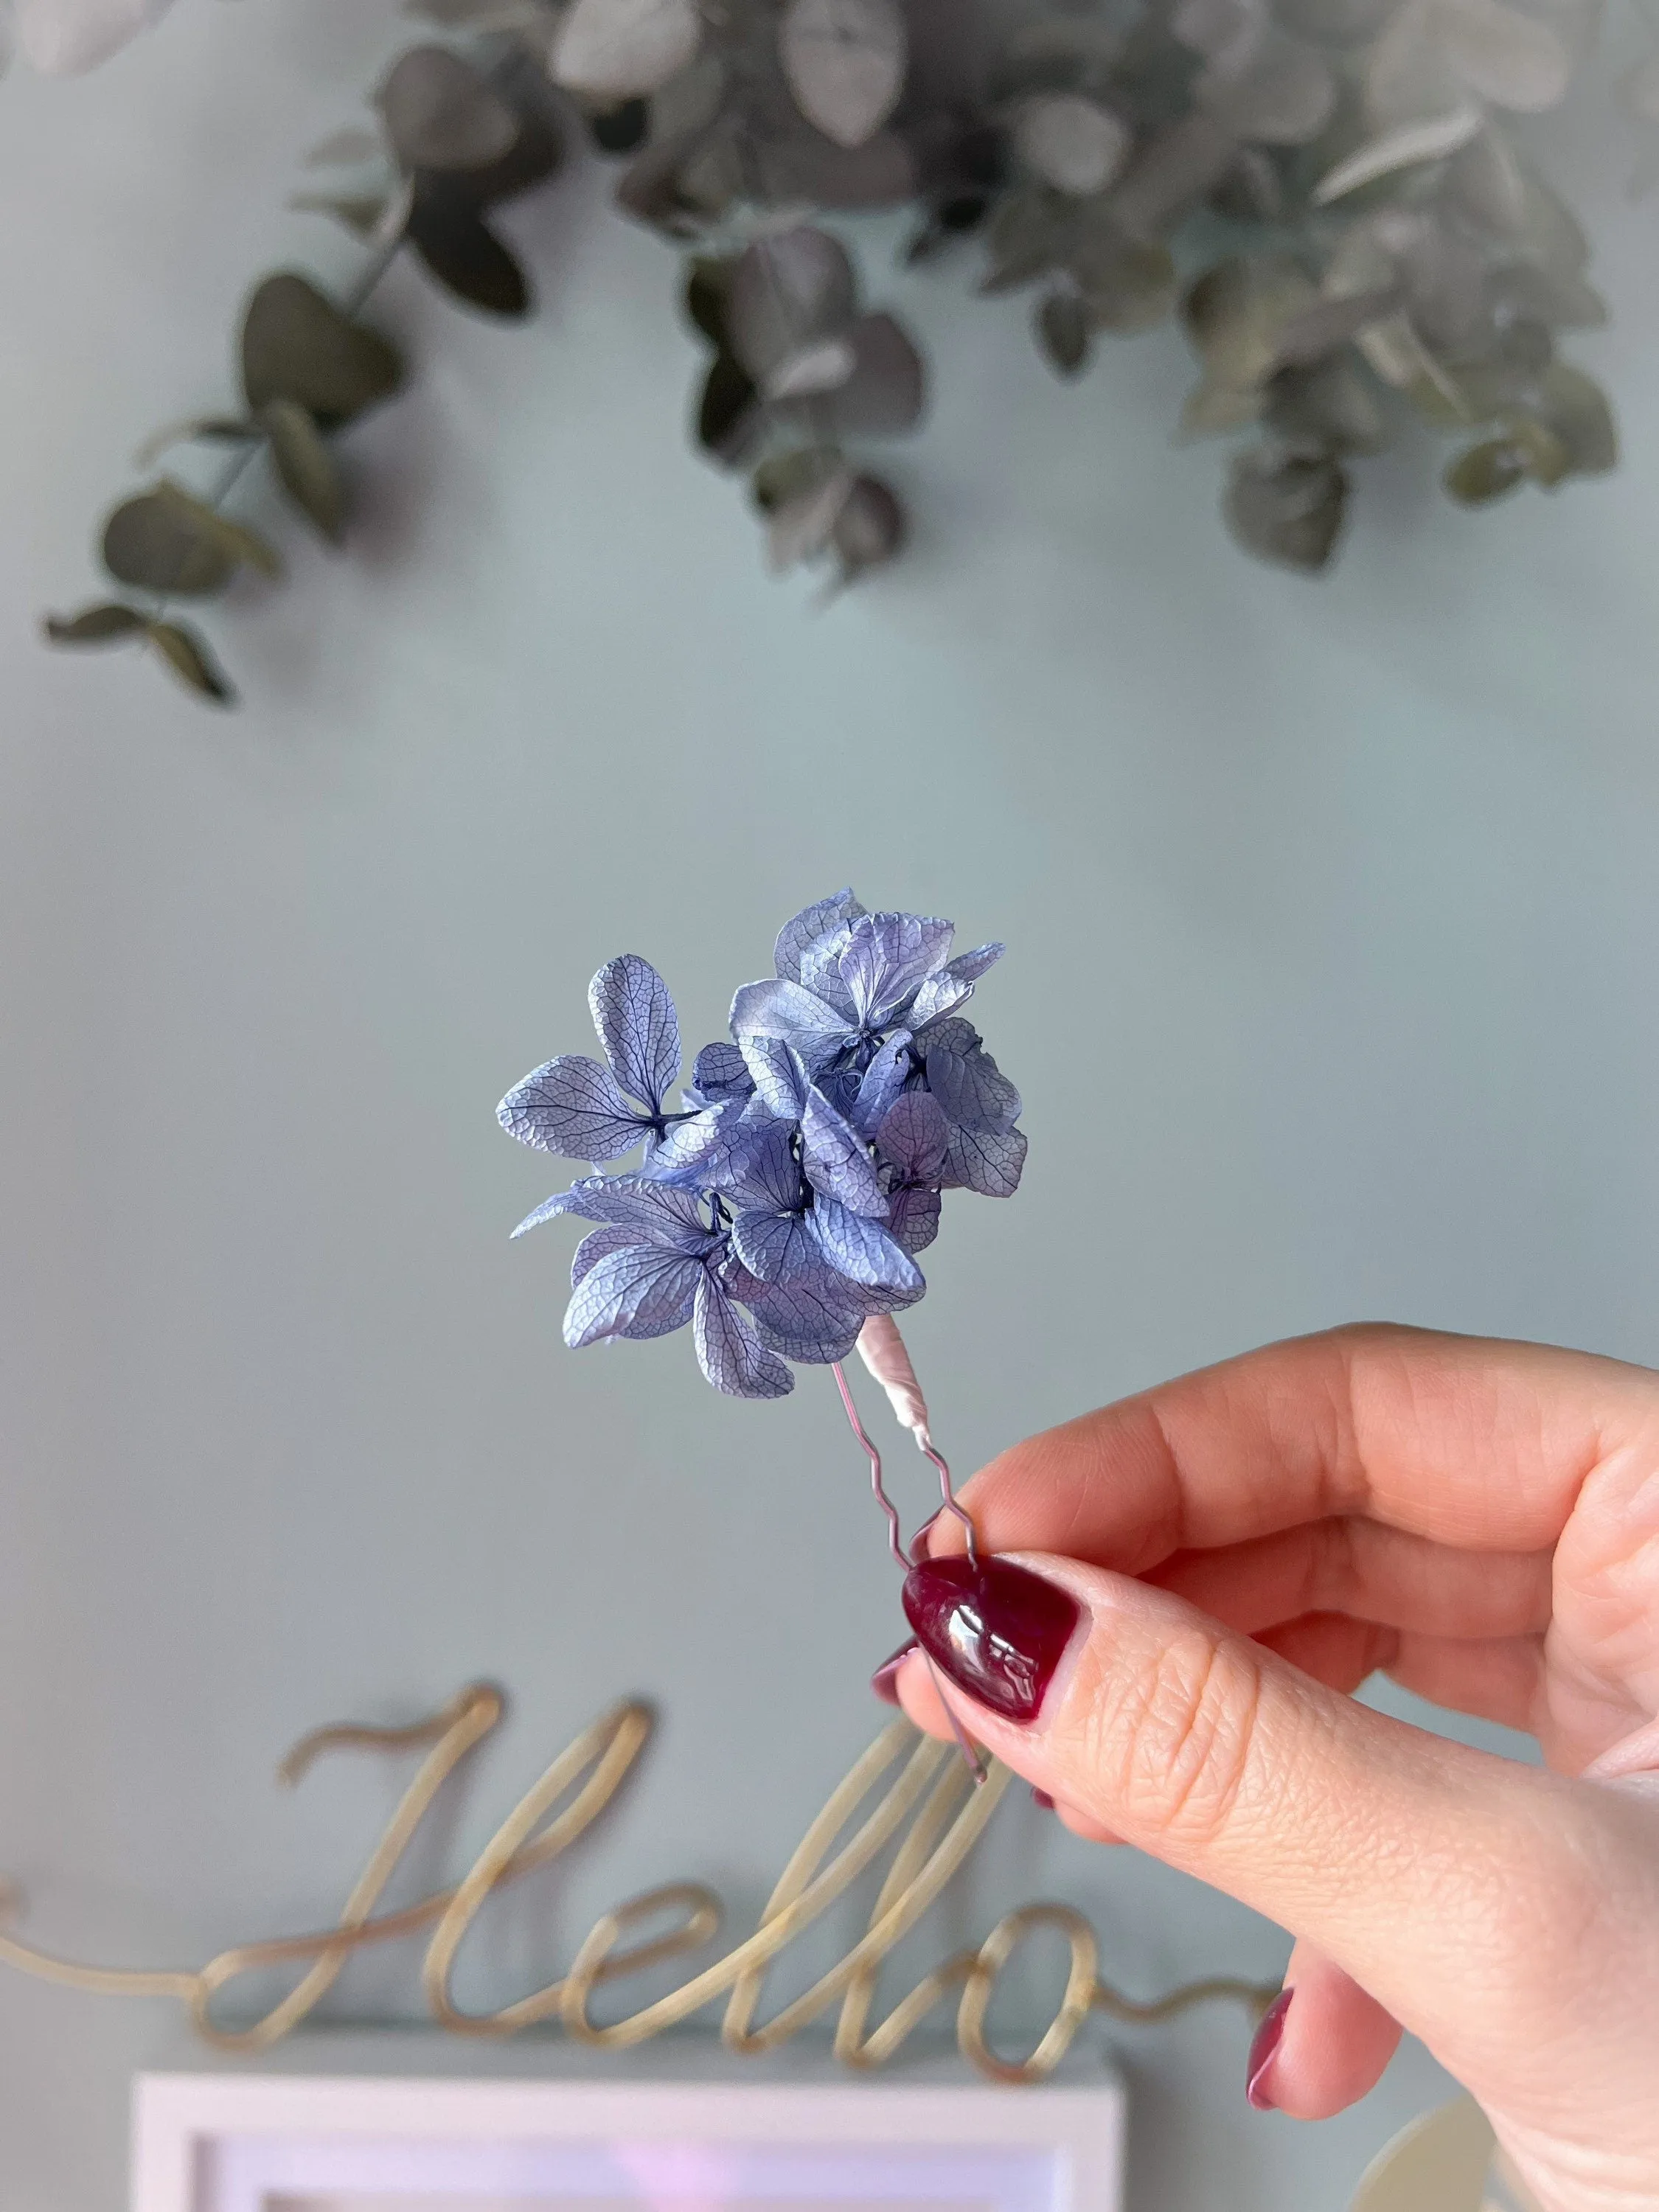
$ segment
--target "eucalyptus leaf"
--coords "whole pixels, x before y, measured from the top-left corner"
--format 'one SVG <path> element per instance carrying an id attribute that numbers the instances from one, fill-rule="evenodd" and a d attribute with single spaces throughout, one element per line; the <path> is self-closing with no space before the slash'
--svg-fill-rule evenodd
<path id="1" fill-rule="evenodd" d="M 692 61 L 702 40 L 702 27 L 694 0 L 574 0 L 555 39 L 549 70 L 555 82 L 568 90 L 593 99 L 619 100 L 656 92 Z"/>
<path id="2" fill-rule="evenodd" d="M 815 490 L 844 471 L 845 463 L 839 449 L 830 446 L 816 446 L 790 450 L 768 456 L 755 470 L 750 486 L 755 502 L 762 513 L 769 514 Z"/>
<path id="3" fill-rule="evenodd" d="M 1402 125 L 1371 140 L 1328 171 L 1316 187 L 1312 197 L 1316 204 L 1329 204 L 1350 192 L 1401 169 L 1443 158 L 1468 145 L 1482 129 L 1482 111 L 1472 103 L 1463 101 L 1443 114 L 1423 121 Z"/>
<path id="4" fill-rule="evenodd" d="M 1565 94 L 1571 74 L 1571 54 L 1554 27 L 1500 0 L 1437 0 L 1439 38 L 1453 69 L 1470 89 L 1499 106 L 1523 112 L 1542 112 L 1557 105 Z"/>
<path id="5" fill-rule="evenodd" d="M 1241 65 L 1213 63 L 1199 79 L 1194 95 L 1223 127 L 1238 139 L 1297 147 L 1315 140 L 1330 120 L 1337 103 L 1337 80 L 1324 57 L 1313 48 L 1270 25 Z"/>
<path id="6" fill-rule="evenodd" d="M 845 148 L 858 148 L 872 137 L 896 106 L 903 88 L 906 56 L 905 21 L 892 0 L 786 0 L 778 30 L 778 49 L 783 73 L 801 113 L 831 141 Z"/>
<path id="7" fill-rule="evenodd" d="M 1279 327 L 1276 347 L 1276 365 L 1294 366 L 1311 364 L 1355 338 L 1370 325 L 1384 319 L 1400 306 L 1401 287 L 1396 283 L 1367 291 L 1320 298 L 1291 313 Z"/>
<path id="8" fill-rule="evenodd" d="M 919 189 L 918 168 L 909 146 L 896 132 L 884 130 L 855 149 L 839 146 L 814 130 L 803 128 L 782 138 L 757 142 L 750 150 L 757 198 L 766 204 L 795 208 L 804 202 L 823 210 L 870 209 L 896 206 L 915 198 Z"/>
<path id="9" fill-rule="evenodd" d="M 295 210 L 329 215 L 360 240 L 373 237 L 383 221 L 391 203 L 386 194 L 345 196 L 325 193 L 299 192 L 290 196 L 288 204 Z"/>
<path id="10" fill-rule="evenodd" d="M 1235 459 L 1224 501 L 1225 521 L 1237 541 L 1248 550 L 1269 562 L 1312 574 L 1328 564 L 1343 524 L 1348 486 L 1346 473 L 1334 457 L 1299 455 L 1267 447 L 1248 451 Z"/>
<path id="11" fill-rule="evenodd" d="M 329 542 L 337 543 L 343 531 L 344 495 L 336 465 L 313 416 L 295 400 L 278 399 L 269 402 L 259 417 L 270 441 L 273 462 L 280 479 L 291 498 Z"/>
<path id="12" fill-rule="evenodd" d="M 165 478 L 151 489 L 118 504 L 106 521 L 101 544 L 105 566 L 117 580 L 163 597 L 206 597 L 223 588 L 240 566 L 249 565 L 272 577 L 280 573 L 280 561 L 273 550 L 253 532 L 233 522 Z"/>
<path id="13" fill-rule="evenodd" d="M 265 278 L 254 290 L 245 313 L 240 343 L 243 384 L 248 407 L 256 412 L 274 398 L 292 398 L 306 407 L 324 427 L 337 428 L 396 390 L 404 378 L 401 358 L 387 340 L 349 319 L 304 276 L 286 270 Z"/>
<path id="14" fill-rule="evenodd" d="M 304 158 L 307 167 L 350 166 L 383 158 L 386 149 L 380 132 L 367 125 L 347 125 L 332 132 L 311 148 Z"/>
<path id="15" fill-rule="evenodd" d="M 1297 319 L 1320 304 L 1320 295 L 1302 266 L 1285 253 L 1259 253 L 1238 256 L 1214 265 L 1189 289 L 1182 308 L 1189 335 L 1204 359 L 1207 376 L 1213 381 L 1237 390 L 1249 390 L 1264 381 L 1279 363 L 1284 332 L 1295 325 Z"/>
<path id="16" fill-rule="evenodd" d="M 1079 374 L 1087 364 L 1091 346 L 1090 319 L 1082 297 L 1071 290 L 1054 290 L 1043 295 L 1033 317 L 1037 342 L 1043 355 L 1058 374 L 1069 378 Z"/>
<path id="17" fill-rule="evenodd" d="M 1062 193 L 1076 197 L 1091 196 L 1105 189 L 1121 170 L 1133 145 L 1133 133 L 1121 119 L 1094 101 L 1073 94 L 1058 94 L 1029 100 L 1020 107 L 1014 125 L 1013 143 L 1020 159 L 1035 175 Z"/>
<path id="18" fill-rule="evenodd" d="M 462 171 L 483 167 L 502 158 L 511 149 L 520 129 L 517 115 L 473 67 L 449 47 L 426 44 L 406 51 L 395 63 L 380 89 L 379 101 L 393 152 L 404 170 Z"/>
<path id="19" fill-rule="evenodd" d="M 850 258 L 839 240 L 817 227 L 802 225 L 756 241 L 736 260 L 726 295 L 725 326 L 733 352 L 753 377 L 763 378 L 816 339 L 839 335 L 851 321 L 856 307 L 856 280 Z"/>
<path id="20" fill-rule="evenodd" d="M 47 616 L 42 627 L 50 641 L 59 646 L 80 647 L 96 646 L 133 636 L 147 628 L 147 617 L 138 611 L 123 604 L 112 602 L 93 605 L 68 617 Z"/>
<path id="21" fill-rule="evenodd" d="M 1564 447 L 1572 471 L 1578 474 L 1601 474 L 1615 468 L 1619 457 L 1617 429 L 1607 397 L 1591 378 L 1567 362 L 1553 362 L 1540 381 L 1537 411 Z"/>
<path id="22" fill-rule="evenodd" d="M 1016 189 L 1001 201 L 992 216 L 987 236 L 987 266 L 979 288 L 984 294 L 994 295 L 1023 287 L 1061 263 L 1075 233 L 1075 210 L 1065 198 L 1045 185 L 1033 185 Z"/>
<path id="23" fill-rule="evenodd" d="M 814 423 L 836 436 L 895 435 L 913 428 L 919 419 L 925 402 L 926 370 L 908 337 L 889 314 L 879 313 L 860 317 L 843 334 L 854 354 L 853 371 L 837 388 L 810 404 Z"/>
<path id="24" fill-rule="evenodd" d="M 846 385 L 858 362 L 852 341 L 841 335 L 814 339 L 776 365 L 762 381 L 763 395 L 771 403 L 818 398 Z"/>
<path id="25" fill-rule="evenodd" d="M 214 703 L 226 706 L 234 703 L 235 695 L 201 636 L 191 626 L 174 621 L 156 621 L 145 624 L 145 638 L 173 673 L 193 692 Z"/>
<path id="26" fill-rule="evenodd" d="M 1389 441 L 1389 424 L 1376 390 L 1348 357 L 1322 360 L 1311 366 L 1281 369 L 1265 388 L 1261 412 L 1267 425 L 1288 444 L 1311 444 L 1333 453 L 1369 454 L 1382 452 Z"/>
<path id="27" fill-rule="evenodd" d="M 1168 124 L 1141 143 L 1112 194 L 1116 219 L 1127 234 L 1148 240 L 1160 238 L 1197 204 L 1225 174 L 1238 155 L 1237 134 L 1212 114 L 1196 109 Z"/>
<path id="28" fill-rule="evenodd" d="M 260 435 L 256 425 L 245 418 L 216 417 L 197 417 L 170 424 L 145 440 L 134 456 L 135 466 L 149 468 L 165 452 L 179 443 L 199 441 L 218 444 L 248 444 Z"/>
<path id="29" fill-rule="evenodd" d="M 743 366 L 729 352 L 718 354 L 707 373 L 699 403 L 696 427 L 697 441 L 703 449 L 728 467 L 740 466 L 760 430 L 763 414 L 756 385 Z"/>
<path id="30" fill-rule="evenodd" d="M 768 565 L 775 574 L 817 557 L 826 550 L 855 481 L 852 470 L 845 467 L 773 507 L 769 514 L 767 534 Z"/>
<path id="31" fill-rule="evenodd" d="M 872 475 L 858 476 L 839 510 L 832 533 L 832 545 L 841 562 L 843 580 L 850 582 L 866 571 L 890 562 L 902 549 L 907 534 L 904 507 L 889 486 Z"/>
<path id="32" fill-rule="evenodd" d="M 1554 489 L 1571 471 L 1571 457 L 1565 442 L 1548 425 L 1529 412 L 1521 412 L 1510 418 L 1509 431 L 1511 442 L 1522 457 L 1529 477 L 1545 489 Z"/>
<path id="33" fill-rule="evenodd" d="M 1444 489 L 1454 499 L 1464 505 L 1483 505 L 1500 498 L 1524 482 L 1528 473 L 1527 459 L 1517 446 L 1506 437 L 1486 441 L 1466 450 L 1448 464 L 1442 478 Z"/>
<path id="34" fill-rule="evenodd" d="M 736 265 L 736 258 L 697 257 L 689 261 L 683 300 L 686 313 L 695 327 L 719 349 L 727 349 L 726 301 L 732 273 Z"/>
<path id="35" fill-rule="evenodd" d="M 1121 231 L 1105 203 L 1081 214 L 1072 232 L 1064 261 L 1086 306 L 1091 329 L 1127 333 L 1150 327 L 1166 319 L 1177 305 L 1178 286 L 1174 260 L 1166 245 L 1139 241 Z"/>
<path id="36" fill-rule="evenodd" d="M 650 135 L 651 111 L 647 100 L 637 95 L 591 114 L 587 120 L 592 141 L 600 152 L 613 155 L 631 155 L 645 143 Z"/>
<path id="37" fill-rule="evenodd" d="M 432 276 L 456 297 L 489 313 L 504 318 L 520 318 L 528 313 L 531 297 L 528 282 L 516 258 L 470 206 L 428 186 L 424 179 L 416 195 L 408 222 L 408 238 Z"/>

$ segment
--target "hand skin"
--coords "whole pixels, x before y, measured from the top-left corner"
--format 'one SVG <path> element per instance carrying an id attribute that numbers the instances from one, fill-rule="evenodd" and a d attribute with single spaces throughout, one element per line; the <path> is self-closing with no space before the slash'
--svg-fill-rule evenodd
<path id="1" fill-rule="evenodd" d="M 1084 1417 L 1003 1453 L 964 1490 L 982 1551 L 1006 1554 L 1071 1593 L 1083 1613 L 1035 1722 L 1017 1726 L 946 1686 L 969 1731 L 1056 1803 L 1067 1826 L 1097 1841 L 1125 1840 L 1228 1893 L 1295 1933 L 1285 2031 L 1265 2083 L 1279 2108 L 1304 2119 L 1334 2114 L 1373 2087 L 1407 2027 L 1475 2095 L 1545 2212 L 1654 2212 L 1659 2180 L 1659 1373 L 1556 1349 L 1366 1326 L 1268 1347 Z M 1534 1733 L 1548 1762 L 1543 1771 L 1465 1748 L 1358 1705 L 1348 1694 L 1376 1669 L 1436 1704 Z M 909 1717 L 937 1735 L 950 1733 L 929 1667 L 913 1653 L 896 1679 Z M 962 1550 L 958 1527 L 944 1516 L 930 1533 L 932 1558 Z"/>

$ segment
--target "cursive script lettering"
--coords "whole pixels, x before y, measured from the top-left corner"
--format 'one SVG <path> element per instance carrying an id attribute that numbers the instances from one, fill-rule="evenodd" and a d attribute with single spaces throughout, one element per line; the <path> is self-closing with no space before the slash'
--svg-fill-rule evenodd
<path id="1" fill-rule="evenodd" d="M 497 2037 L 556 2020 L 573 2039 L 605 2048 L 635 2045 L 724 1998 L 723 2041 L 738 2054 L 773 2050 L 840 2002 L 834 2050 L 846 2064 L 867 2069 L 884 2063 L 939 2004 L 957 1991 L 957 2037 L 964 2056 L 984 2074 L 1008 2081 L 1034 2081 L 1054 2069 L 1094 2008 L 1127 2021 L 1152 2022 L 1208 1998 L 1233 1998 L 1259 2014 L 1277 1990 L 1224 1977 L 1191 1984 L 1144 2004 L 1099 1980 L 1095 1935 L 1084 1917 L 1065 1905 L 1031 1904 L 1004 1917 L 980 1945 L 947 1957 L 870 2027 L 882 1962 L 924 1915 L 973 1851 L 1011 1778 L 996 1763 L 980 1789 L 948 1750 L 895 1719 L 860 1758 L 818 1813 L 778 1880 L 754 1932 L 671 1991 L 620 2020 L 597 2023 L 590 2009 L 598 1990 L 706 1948 L 720 1930 L 720 1898 L 693 1881 L 665 1883 L 601 1915 L 562 1976 L 487 2014 L 462 2011 L 451 1993 L 455 1962 L 469 1931 L 496 1891 L 561 1856 L 604 1813 L 651 1737 L 652 1715 L 639 1701 L 621 1700 L 580 1732 L 521 1798 L 458 1883 L 379 1916 L 375 1908 L 435 1797 L 465 1758 L 501 1724 L 505 1700 L 495 1686 L 475 1683 L 419 1724 L 398 1729 L 345 1723 L 304 1737 L 278 1768 L 280 1780 L 295 1784 L 319 1755 L 341 1749 L 425 1753 L 332 1926 L 319 1932 L 238 1945 L 191 1970 L 108 1970 L 57 1958 L 0 1931 L 0 1965 L 94 1994 L 172 1998 L 184 2004 L 201 2037 L 220 2048 L 252 2053 L 270 2046 L 311 2014 L 357 1950 L 428 1931 L 421 1984 L 434 2018 L 453 2033 Z M 1025 2058 L 1000 2057 L 988 2041 L 987 2014 L 1000 1973 L 1026 1936 L 1040 1928 L 1058 1929 L 1069 1943 L 1069 1969 L 1059 2008 Z M 833 1966 L 761 2026 L 755 2023 L 770 1964 L 890 1851 L 864 1933 Z M 289 1992 L 252 2022 L 230 2027 L 215 2015 L 219 1994 L 246 1974 L 286 1965 L 302 1969 Z"/>

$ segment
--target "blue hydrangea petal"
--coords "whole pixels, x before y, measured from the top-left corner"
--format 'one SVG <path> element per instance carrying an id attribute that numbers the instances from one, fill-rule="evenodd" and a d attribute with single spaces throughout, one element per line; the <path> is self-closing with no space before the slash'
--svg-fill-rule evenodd
<path id="1" fill-rule="evenodd" d="M 781 1119 L 797 1120 L 803 1109 L 810 1079 L 799 1055 L 781 1039 L 753 1035 L 744 1039 L 741 1049 L 755 1086 L 755 1095 L 765 1109 Z"/>
<path id="2" fill-rule="evenodd" d="M 596 1030 L 618 1084 L 656 1115 L 680 1072 L 681 1043 L 677 1014 L 665 983 L 653 966 L 641 957 L 629 954 L 611 961 L 595 975 L 589 987 L 589 1004 Z"/>
<path id="3" fill-rule="evenodd" d="M 731 1097 L 748 1097 L 754 1089 L 753 1080 L 739 1048 L 733 1043 L 720 1041 L 705 1046 L 698 1054 L 693 1069 L 691 1091 L 699 1104 L 712 1104 Z"/>
<path id="4" fill-rule="evenodd" d="M 736 1215 L 731 1231 L 732 1249 L 738 1260 L 760 1283 L 771 1284 L 787 1280 L 821 1266 L 818 1245 L 808 1231 L 804 1213 L 784 1214 L 752 1211 Z"/>
<path id="5" fill-rule="evenodd" d="M 924 980 L 947 960 L 954 925 L 933 918 L 893 913 L 865 915 L 849 926 L 848 943 L 840 957 L 840 973 L 864 1028 L 879 1028 L 902 1012 Z"/>
<path id="6" fill-rule="evenodd" d="M 632 1224 L 611 1224 L 593 1229 L 579 1243 L 572 1260 L 571 1281 L 573 1288 L 577 1287 L 601 1259 L 629 1245 L 638 1246 L 640 1240 L 639 1228 Z"/>
<path id="7" fill-rule="evenodd" d="M 1027 1152 L 1027 1139 L 1019 1130 L 999 1133 L 952 1128 L 944 1175 L 945 1186 L 966 1188 L 986 1195 L 1002 1197 L 1012 1195 L 1018 1185 Z"/>
<path id="8" fill-rule="evenodd" d="M 890 1107 L 902 1094 L 912 1071 L 911 1032 L 901 1028 L 880 1048 L 862 1074 L 848 1117 L 860 1137 L 872 1139 Z"/>
<path id="9" fill-rule="evenodd" d="M 866 912 L 849 887 L 806 907 L 783 927 L 775 943 L 775 971 L 778 978 L 799 983 L 803 956 L 820 941 Z"/>
<path id="10" fill-rule="evenodd" d="M 876 1218 L 884 1218 L 888 1207 L 868 1151 L 848 1121 L 816 1088 L 808 1091 L 802 1110 L 801 1128 L 805 1172 L 815 1190 L 861 1214 Z"/>
<path id="11" fill-rule="evenodd" d="M 959 978 L 943 969 L 929 976 L 919 988 L 904 1016 L 915 1032 L 926 1041 L 933 1024 L 942 1021 L 974 994 L 973 981 Z"/>
<path id="12" fill-rule="evenodd" d="M 576 1287 L 565 1316 L 564 1340 L 573 1349 L 612 1336 L 645 1337 L 669 1333 L 692 1318 L 693 1302 L 708 1273 L 701 1261 L 653 1243 L 633 1243 L 601 1256 Z"/>
<path id="13" fill-rule="evenodd" d="M 769 1399 L 785 1395 L 794 1388 L 794 1376 L 782 1360 L 762 1343 L 751 1322 L 706 1268 L 696 1287 L 693 1322 L 694 1339 L 699 1364 L 707 1379 L 723 1393 L 746 1397 Z"/>
<path id="14" fill-rule="evenodd" d="M 958 956 L 949 962 L 945 972 L 951 976 L 973 983 L 981 977 L 1006 954 L 1006 945 L 1000 942 L 990 942 Z"/>
<path id="15" fill-rule="evenodd" d="M 740 1127 L 732 1142 L 718 1180 L 713 1185 L 735 1210 L 785 1212 L 800 1210 L 808 1194 L 793 1141 L 793 1122 L 776 1121 Z"/>
<path id="16" fill-rule="evenodd" d="M 734 995 L 730 1017 L 731 1035 L 741 1048 L 755 1036 L 780 1040 L 796 1049 L 811 1072 L 825 1066 L 857 1042 L 857 1025 L 800 984 L 787 981 L 769 980 L 745 985 Z"/>
<path id="17" fill-rule="evenodd" d="M 586 1055 L 560 1055 L 532 1072 L 501 1100 L 496 1114 L 501 1126 L 523 1144 L 557 1155 L 601 1164 L 621 1157 L 640 1144 L 647 1126 L 605 1068 Z"/>
<path id="18" fill-rule="evenodd" d="M 884 1291 L 896 1291 L 907 1296 L 918 1296 L 925 1285 L 920 1271 L 903 1248 L 880 1224 L 820 1194 L 806 1218 L 809 1229 L 830 1267 L 854 1282 Z"/>
<path id="19" fill-rule="evenodd" d="M 924 1050 L 938 1049 L 964 1055 L 982 1045 L 983 1041 L 978 1030 L 966 1018 L 954 1015 L 934 1019 L 929 1025 Z"/>
<path id="20" fill-rule="evenodd" d="M 911 1255 L 928 1247 L 938 1235 L 942 1202 L 938 1188 L 921 1184 L 906 1184 L 892 1194 L 890 1201 L 889 1233 Z"/>
<path id="21" fill-rule="evenodd" d="M 653 1237 L 686 1253 L 698 1251 L 714 1241 L 696 1191 L 641 1176 L 589 1177 L 544 1202 L 514 1233 L 518 1234 L 558 1214 L 571 1213 L 599 1223 L 621 1223 L 633 1224 L 642 1237 Z"/>
<path id="22" fill-rule="evenodd" d="M 822 1274 L 809 1274 L 781 1284 L 769 1285 L 750 1281 L 744 1300 L 762 1341 L 783 1357 L 808 1364 L 828 1364 L 850 1355 L 868 1315 L 866 1303 L 847 1297 L 850 1286 Z"/>
<path id="23" fill-rule="evenodd" d="M 854 1035 L 861 1026 L 859 1007 L 841 972 L 841 961 L 850 943 L 849 931 L 844 927 L 820 940 L 803 955 L 800 975 L 802 987 L 832 1009 Z"/>
<path id="24" fill-rule="evenodd" d="M 649 1179 L 706 1188 L 716 1175 L 736 1133 L 745 1102 L 739 1097 L 725 1098 L 685 1120 L 673 1124 L 652 1147 L 647 1163 Z"/>
<path id="25" fill-rule="evenodd" d="M 927 1086 L 952 1126 L 966 1130 L 999 1133 L 1012 1130 L 1022 1108 L 1019 1093 L 982 1047 L 961 1054 L 930 1042 L 925 1061 Z"/>
<path id="26" fill-rule="evenodd" d="M 936 1182 L 945 1167 L 950 1130 L 939 1103 L 928 1092 L 917 1089 L 906 1092 L 890 1109 L 877 1133 L 876 1141 L 879 1156 L 901 1170 L 907 1182 Z"/>

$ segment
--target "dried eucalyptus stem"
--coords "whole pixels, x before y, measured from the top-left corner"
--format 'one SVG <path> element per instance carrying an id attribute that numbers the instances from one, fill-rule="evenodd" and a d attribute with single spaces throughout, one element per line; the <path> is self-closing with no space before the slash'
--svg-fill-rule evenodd
<path id="1" fill-rule="evenodd" d="M 410 0 L 441 35 L 402 54 L 376 91 L 374 125 L 342 131 L 313 157 L 339 181 L 295 200 L 415 256 L 435 280 L 477 309 L 510 319 L 527 312 L 529 280 L 487 219 L 494 206 L 554 174 L 573 125 L 623 167 L 617 203 L 685 256 L 684 308 L 707 345 L 695 437 L 709 460 L 747 476 L 774 569 L 821 563 L 839 584 L 894 557 L 906 532 L 900 500 L 858 449 L 915 427 L 926 400 L 921 356 L 891 313 L 861 307 L 852 257 L 819 218 L 908 206 L 917 219 L 902 259 L 914 269 L 975 252 L 981 293 L 1031 292 L 1036 348 L 1061 378 L 1083 375 L 1104 341 L 1178 318 L 1201 369 L 1178 429 L 1232 441 L 1222 509 L 1233 537 L 1258 556 L 1309 572 L 1331 561 L 1348 519 L 1352 457 L 1382 452 L 1413 416 L 1455 441 L 1443 483 L 1466 507 L 1608 471 L 1618 459 L 1613 418 L 1603 393 L 1560 349 L 1562 337 L 1605 320 L 1578 223 L 1523 150 L 1524 120 L 1565 98 L 1596 34 L 1595 0 L 1561 0 L 1545 15 L 1503 0 L 1147 0 L 1138 9 L 1042 0 L 936 9 L 922 0 Z M 204 696 L 228 696 L 203 641 L 155 607 L 220 590 L 242 566 L 276 572 L 274 549 L 221 514 L 225 492 L 265 449 L 288 495 L 325 536 L 338 537 L 344 501 L 325 439 L 398 380 L 319 393 L 309 372 L 375 341 L 356 319 L 380 270 L 341 307 L 295 275 L 267 279 L 252 295 L 265 332 L 285 314 L 287 384 L 256 378 L 245 416 L 194 424 L 191 435 L 240 441 L 217 492 L 201 501 L 165 480 L 116 508 L 103 535 L 106 567 L 151 604 L 100 603 L 47 629 L 61 644 L 143 635 Z M 1622 82 L 1630 116 L 1659 137 L 1659 51 Z"/>

